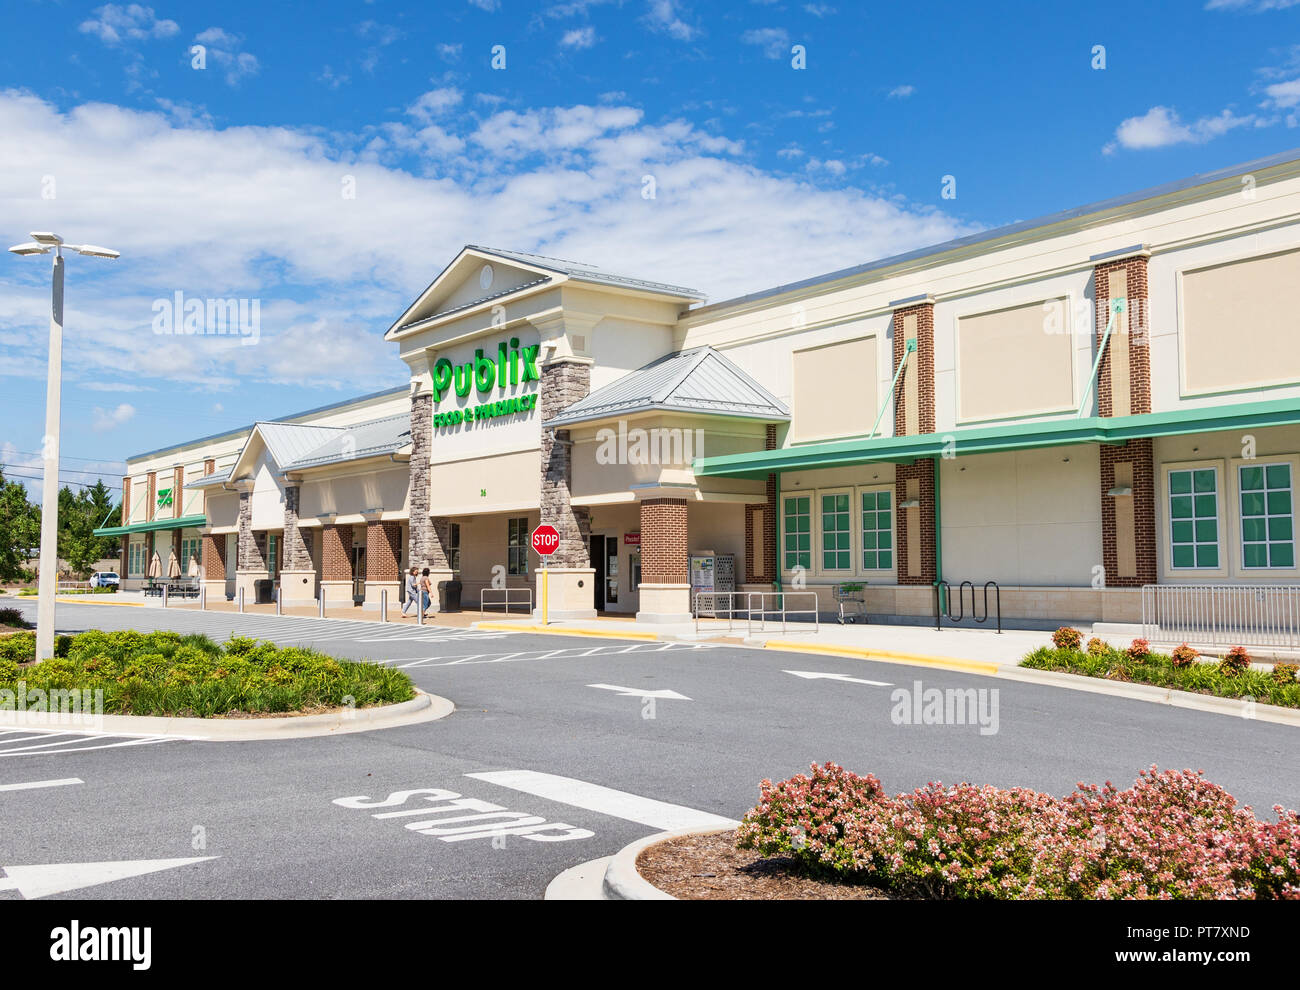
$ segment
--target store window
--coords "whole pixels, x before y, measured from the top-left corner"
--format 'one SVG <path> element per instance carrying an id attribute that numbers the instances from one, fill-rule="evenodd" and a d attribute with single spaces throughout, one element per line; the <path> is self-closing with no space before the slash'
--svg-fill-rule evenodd
<path id="1" fill-rule="evenodd" d="M 850 496 L 847 492 L 821 495 L 822 570 L 851 570 L 850 529 Z"/>
<path id="2" fill-rule="evenodd" d="M 142 577 L 145 573 L 146 567 L 146 545 L 142 542 L 131 542 L 129 546 L 128 561 L 128 576 Z"/>
<path id="3" fill-rule="evenodd" d="M 811 526 L 810 497 L 806 496 L 784 498 L 784 522 L 783 527 L 785 548 L 784 567 L 789 570 L 795 567 L 811 568 Z"/>
<path id="4" fill-rule="evenodd" d="M 512 575 L 526 575 L 528 571 L 529 531 L 528 521 L 526 517 L 508 519 L 508 549 L 507 574 Z"/>
<path id="5" fill-rule="evenodd" d="M 892 510 L 891 493 L 887 491 L 861 492 L 862 556 L 863 570 L 887 570 L 892 568 Z"/>
<path id="6" fill-rule="evenodd" d="M 202 563 L 201 556 L 200 539 L 196 537 L 182 538 L 181 545 L 181 555 L 179 561 L 183 575 L 188 575 L 189 566 L 192 559 Z"/>
<path id="7" fill-rule="evenodd" d="M 1211 468 L 1171 470 L 1168 477 L 1171 535 L 1171 566 L 1175 569 L 1219 568 L 1218 502 L 1217 497 L 1217 472 Z"/>
<path id="8" fill-rule="evenodd" d="M 1242 550 L 1242 565 L 1244 569 L 1291 568 L 1295 567 L 1295 546 L 1293 526 L 1292 472 L 1290 463 L 1239 466 Z"/>
<path id="9" fill-rule="evenodd" d="M 268 571 L 268 578 L 273 580 L 277 578 L 278 571 L 277 538 L 276 534 L 270 533 L 267 536 L 266 546 L 267 550 L 266 560 Z"/>
<path id="10" fill-rule="evenodd" d="M 449 567 L 454 572 L 458 573 L 460 569 L 461 532 L 459 523 L 449 523 L 447 554 Z"/>

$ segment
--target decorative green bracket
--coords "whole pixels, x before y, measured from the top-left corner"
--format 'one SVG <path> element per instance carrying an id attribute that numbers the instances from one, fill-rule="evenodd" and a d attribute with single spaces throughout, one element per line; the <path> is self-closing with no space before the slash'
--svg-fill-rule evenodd
<path id="1" fill-rule="evenodd" d="M 1123 312 L 1125 307 L 1125 300 L 1120 298 L 1111 300 L 1110 315 L 1106 328 L 1093 365 L 1090 377 L 1077 413 L 1077 418 L 1084 418 L 1085 412 L 1089 407 L 1093 390 L 1098 377 L 1100 364 L 1105 353 L 1118 313 Z"/>
<path id="2" fill-rule="evenodd" d="M 900 378 L 907 366 L 907 356 L 917 350 L 917 342 L 915 338 L 906 340 L 904 356 L 895 375 L 886 399 L 879 411 L 870 433 L 867 438 L 869 440 L 874 438 L 885 411 L 892 403 Z"/>

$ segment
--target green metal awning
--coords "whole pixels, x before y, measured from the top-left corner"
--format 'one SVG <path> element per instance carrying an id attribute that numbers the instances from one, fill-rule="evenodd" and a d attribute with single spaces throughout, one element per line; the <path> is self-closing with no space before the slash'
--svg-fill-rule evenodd
<path id="1" fill-rule="evenodd" d="M 693 468 L 696 477 L 760 477 L 772 472 L 855 465 L 876 462 L 909 463 L 919 458 L 968 455 L 1091 443 L 1120 445 L 1131 439 L 1300 424 L 1300 401 L 1285 399 L 1232 405 L 1181 409 L 1177 411 L 1116 417 L 1087 417 L 993 426 L 968 427 L 940 433 L 814 443 L 769 450 L 694 459 Z"/>
<path id="2" fill-rule="evenodd" d="M 93 531 L 94 536 L 108 537 L 155 531 L 207 526 L 207 518 L 205 514 L 199 514 L 176 518 L 172 518 L 121 526 L 100 528 Z"/>

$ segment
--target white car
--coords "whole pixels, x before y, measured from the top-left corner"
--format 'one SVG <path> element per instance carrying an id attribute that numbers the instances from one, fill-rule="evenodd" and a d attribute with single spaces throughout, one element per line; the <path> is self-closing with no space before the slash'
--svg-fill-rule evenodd
<path id="1" fill-rule="evenodd" d="M 119 575 L 115 572 L 95 572 L 92 576 L 89 583 L 91 587 L 98 587 L 119 586 L 120 582 Z"/>

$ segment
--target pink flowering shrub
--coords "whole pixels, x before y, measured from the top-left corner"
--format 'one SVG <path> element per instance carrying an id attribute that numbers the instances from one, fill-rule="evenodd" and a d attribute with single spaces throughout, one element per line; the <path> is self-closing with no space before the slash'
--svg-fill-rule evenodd
<path id="1" fill-rule="evenodd" d="M 1173 649 L 1170 654 L 1172 663 L 1174 667 L 1188 667 L 1197 662 L 1199 654 L 1195 649 L 1191 648 L 1189 644 L 1183 643 Z"/>
<path id="2" fill-rule="evenodd" d="M 1081 784 L 1065 800 L 1028 789 L 931 783 L 910 794 L 886 795 L 875 776 L 860 777 L 830 763 L 776 785 L 763 780 L 759 804 L 742 820 L 737 846 L 789 857 L 809 871 L 869 882 L 902 895 L 939 898 L 1074 899 L 1300 899 L 1300 815 L 1275 806 L 1278 822 L 1262 822 L 1221 788 L 1194 771 L 1144 771 L 1131 789 Z"/>
<path id="3" fill-rule="evenodd" d="M 1108 653 L 1109 647 L 1104 640 L 1097 637 L 1091 637 L 1088 642 L 1086 649 L 1087 653 L 1092 656 L 1103 656 Z"/>
<path id="4" fill-rule="evenodd" d="M 1274 663 L 1271 673 L 1272 678 L 1279 684 L 1284 685 L 1293 684 L 1296 680 L 1297 676 L 1297 672 L 1300 668 L 1296 663 Z"/>
<path id="5" fill-rule="evenodd" d="M 1078 630 L 1071 627 L 1061 627 L 1052 633 L 1052 640 L 1055 647 L 1061 649 L 1078 650 L 1082 642 L 1082 633 Z"/>

